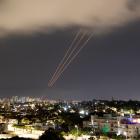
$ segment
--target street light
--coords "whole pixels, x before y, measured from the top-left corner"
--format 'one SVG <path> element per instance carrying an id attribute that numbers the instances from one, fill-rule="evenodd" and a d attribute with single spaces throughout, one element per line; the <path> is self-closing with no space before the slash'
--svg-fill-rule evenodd
<path id="1" fill-rule="evenodd" d="M 75 127 L 77 131 L 77 137 L 78 135 L 78 125 L 75 125 Z"/>

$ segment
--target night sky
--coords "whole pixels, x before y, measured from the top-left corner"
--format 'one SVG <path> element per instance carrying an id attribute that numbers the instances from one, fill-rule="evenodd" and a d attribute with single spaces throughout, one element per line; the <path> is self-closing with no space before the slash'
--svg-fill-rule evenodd
<path id="1" fill-rule="evenodd" d="M 62 58 L 69 45 L 74 37 L 74 35 L 78 29 L 73 28 L 69 29 L 57 30 L 53 31 L 48 34 L 42 33 L 41 32 L 33 34 L 28 35 L 24 35 L 20 34 L 7 36 L 0 39 L 0 93 L 1 97 L 14 96 L 16 95 L 21 96 L 34 96 L 39 97 L 44 96 L 50 99 L 62 99 L 87 100 L 96 98 L 99 99 L 110 99 L 113 97 L 116 99 L 140 99 L 140 21 L 137 21 L 122 27 L 115 29 L 111 32 L 106 34 L 100 35 L 95 35 L 93 38 L 84 49 L 77 58 L 63 74 L 61 78 L 57 81 L 53 88 L 48 88 L 48 82 L 55 70 L 59 62 Z"/>

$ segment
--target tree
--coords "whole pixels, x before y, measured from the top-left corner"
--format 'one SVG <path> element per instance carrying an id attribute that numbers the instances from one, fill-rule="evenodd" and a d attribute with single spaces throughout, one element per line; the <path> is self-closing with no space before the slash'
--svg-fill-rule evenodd
<path id="1" fill-rule="evenodd" d="M 50 128 L 48 130 L 44 132 L 44 134 L 38 139 L 41 140 L 65 140 L 61 134 L 61 133 L 55 131 L 54 129 Z"/>
<path id="2" fill-rule="evenodd" d="M 64 123 L 61 125 L 61 127 L 64 132 L 68 132 L 69 131 L 68 124 Z"/>
<path id="3" fill-rule="evenodd" d="M 23 118 L 21 121 L 22 124 L 29 124 L 30 122 L 28 118 Z"/>
<path id="4" fill-rule="evenodd" d="M 16 137 L 13 137 L 7 140 L 31 140 L 33 139 L 27 138 L 19 138 L 18 136 L 14 136 Z"/>

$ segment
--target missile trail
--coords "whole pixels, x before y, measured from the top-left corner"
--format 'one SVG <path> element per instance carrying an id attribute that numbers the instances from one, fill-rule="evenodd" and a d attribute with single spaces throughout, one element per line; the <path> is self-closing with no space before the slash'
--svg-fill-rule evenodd
<path id="1" fill-rule="evenodd" d="M 63 73 L 69 66 L 74 60 L 82 50 L 87 44 L 92 37 L 93 35 L 92 33 L 87 39 L 82 46 L 81 45 L 78 51 L 77 51 L 69 61 L 57 75 L 50 85 L 51 88 Z"/>
<path id="2" fill-rule="evenodd" d="M 76 50 L 80 43 L 81 43 L 82 39 L 84 39 L 84 38 L 86 34 L 86 32 L 84 32 L 81 36 L 81 32 L 80 34 L 81 31 L 79 31 L 74 40 L 72 43 L 72 44 L 69 48 L 67 52 L 63 58 L 60 65 L 58 66 L 59 68 L 58 67 L 52 79 L 49 81 L 48 86 L 50 86 L 53 81 L 53 80 L 57 74 L 59 74 L 65 65 L 73 54 L 75 50 Z M 80 37 L 79 39 L 77 38 Z M 77 44 L 74 44 L 75 43 Z"/>
<path id="3" fill-rule="evenodd" d="M 73 47 L 72 45 L 73 48 L 64 62 L 61 66 L 59 70 L 59 72 L 58 70 L 55 76 L 51 81 L 49 84 L 50 87 L 51 83 L 53 83 L 53 81 L 58 74 L 61 73 L 61 72 L 68 61 L 69 61 L 70 57 L 72 57 L 72 56 L 74 52 L 77 48 L 81 42 L 83 40 L 81 39 L 85 39 L 84 38 L 86 34 L 87 33 L 83 33 L 79 39 L 76 43 L 77 44 Z"/>
<path id="4" fill-rule="evenodd" d="M 81 30 L 78 32 L 77 33 L 71 44 L 69 48 L 66 52 L 64 56 L 60 62 L 57 68 L 56 69 L 56 70 L 53 75 L 51 79 L 50 81 L 49 79 L 49 83 L 48 86 L 49 86 L 51 82 L 56 75 L 59 71 L 59 70 L 65 61 L 65 60 L 69 55 L 70 52 L 73 47 L 74 44 L 77 40 L 80 35 L 81 31 Z"/>

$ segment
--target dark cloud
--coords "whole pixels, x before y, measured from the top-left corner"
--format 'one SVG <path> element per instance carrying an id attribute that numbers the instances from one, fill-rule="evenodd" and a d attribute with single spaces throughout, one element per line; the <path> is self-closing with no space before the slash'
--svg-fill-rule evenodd
<path id="1" fill-rule="evenodd" d="M 23 1 L 15 0 L 0 0 L 0 18 L 1 20 L 0 25 L 0 29 L 2 29 L 0 33 L 1 36 L 6 35 L 13 33 L 24 33 L 43 32 L 49 32 L 49 28 L 61 28 L 75 26 L 89 27 L 94 29 L 94 32 L 105 32 L 106 30 L 110 30 L 115 27 L 122 26 L 126 25 L 126 23 L 132 22 L 140 18 L 140 4 L 139 0 L 83 0 L 72 0 L 68 1 L 64 0 L 41 0 L 37 1 L 33 0 L 21 0 Z"/>

